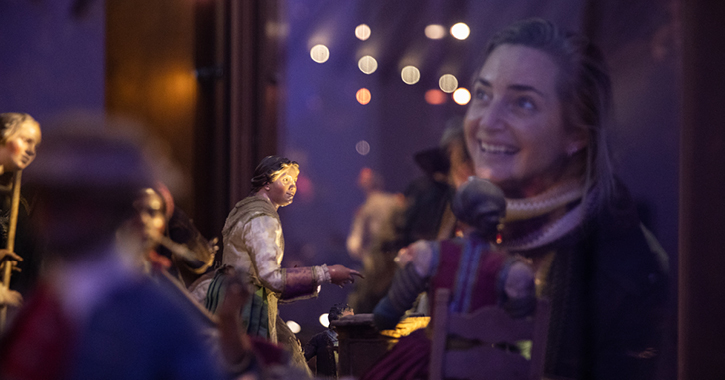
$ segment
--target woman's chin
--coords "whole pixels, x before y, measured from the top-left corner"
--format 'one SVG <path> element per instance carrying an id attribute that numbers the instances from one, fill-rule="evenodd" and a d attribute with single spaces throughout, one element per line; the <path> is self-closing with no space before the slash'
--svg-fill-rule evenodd
<path id="1" fill-rule="evenodd" d="M 489 167 L 485 167 L 481 168 L 476 168 L 476 175 L 480 178 L 482 178 L 490 181 L 499 187 L 507 182 L 511 181 L 510 175 L 508 173 L 504 173 L 493 168 Z"/>

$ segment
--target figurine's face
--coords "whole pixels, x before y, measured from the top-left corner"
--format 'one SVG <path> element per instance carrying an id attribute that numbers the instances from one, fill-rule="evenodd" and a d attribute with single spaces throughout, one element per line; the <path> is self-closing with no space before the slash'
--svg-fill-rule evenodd
<path id="1" fill-rule="evenodd" d="M 296 190 L 296 182 L 299 174 L 297 170 L 290 168 L 281 174 L 275 181 L 268 184 L 264 188 L 271 202 L 277 206 L 286 206 L 292 203 Z"/>
<path id="2" fill-rule="evenodd" d="M 4 146 L 0 146 L 0 163 L 6 172 L 12 172 L 24 169 L 34 160 L 37 146 L 41 137 L 41 133 L 38 124 L 34 122 L 29 121 L 22 124 L 18 130 L 13 135 L 9 136 Z"/>
<path id="3" fill-rule="evenodd" d="M 143 239 L 145 244 L 155 244 L 164 232 L 166 225 L 163 200 L 159 194 L 152 189 L 145 189 L 142 195 L 134 204 L 139 214 L 143 230 Z"/>

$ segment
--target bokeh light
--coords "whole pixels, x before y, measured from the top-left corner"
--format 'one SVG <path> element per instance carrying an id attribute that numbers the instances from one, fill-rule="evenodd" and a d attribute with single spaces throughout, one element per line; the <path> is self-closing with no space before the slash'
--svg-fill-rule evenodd
<path id="1" fill-rule="evenodd" d="M 325 45 L 319 44 L 312 47 L 310 51 L 310 55 L 313 61 L 318 63 L 322 63 L 326 62 L 329 58 L 330 54 L 329 49 Z"/>
<path id="2" fill-rule="evenodd" d="M 440 39 L 441 39 L 446 36 L 446 31 L 444 27 L 442 25 L 436 24 L 432 24 L 427 26 L 426 27 L 424 31 L 424 32 L 427 38 L 435 40 Z"/>
<path id="3" fill-rule="evenodd" d="M 371 100 L 371 94 L 369 90 L 365 88 L 360 88 L 356 93 L 356 99 L 360 104 L 364 105 L 368 104 Z"/>
<path id="4" fill-rule="evenodd" d="M 366 24 L 359 24 L 355 29 L 355 36 L 359 39 L 363 41 L 367 40 L 370 36 L 371 35 L 371 31 L 370 27 Z"/>
<path id="5" fill-rule="evenodd" d="M 364 156 L 370 153 L 370 146 L 368 142 L 364 140 L 361 140 L 356 144 L 355 148 L 357 152 L 357 153 Z"/>
<path id="6" fill-rule="evenodd" d="M 442 91 L 446 93 L 451 93 L 455 91 L 458 87 L 458 80 L 454 75 L 450 74 L 445 74 L 440 77 L 439 82 L 439 86 Z"/>
<path id="7" fill-rule="evenodd" d="M 455 38 L 459 40 L 465 40 L 470 34 L 470 29 L 467 24 L 460 22 L 462 23 L 457 23 L 452 26 L 450 30 L 451 35 Z"/>
<path id="8" fill-rule="evenodd" d="M 453 99 L 457 104 L 462 105 L 466 105 L 471 99 L 471 95 L 469 91 L 467 89 L 463 88 L 458 88 L 453 94 Z"/>
<path id="9" fill-rule="evenodd" d="M 366 55 L 359 59 L 358 64 L 359 69 L 366 74 L 372 74 L 378 68 L 378 64 L 376 60 L 370 55 Z"/>
<path id="10" fill-rule="evenodd" d="M 300 332 L 301 330 L 301 326 L 297 323 L 295 321 L 289 320 L 286 323 L 286 324 L 291 331 L 296 334 Z"/>
<path id="11" fill-rule="evenodd" d="M 327 328 L 329 326 L 329 322 L 328 313 L 323 313 L 325 314 L 320 315 L 319 320 L 320 324 Z"/>
<path id="12" fill-rule="evenodd" d="M 401 77 L 404 83 L 411 85 L 417 83 L 420 79 L 420 72 L 417 67 L 411 66 L 405 66 L 401 71 Z"/>
<path id="13" fill-rule="evenodd" d="M 440 90 L 436 89 L 431 89 L 425 92 L 425 99 L 428 104 L 434 105 L 438 105 L 442 104 L 446 102 L 447 98 L 446 94 Z"/>

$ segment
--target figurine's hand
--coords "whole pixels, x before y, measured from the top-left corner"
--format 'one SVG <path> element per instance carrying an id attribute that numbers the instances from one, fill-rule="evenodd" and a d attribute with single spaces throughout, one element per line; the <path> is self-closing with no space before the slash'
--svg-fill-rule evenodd
<path id="1" fill-rule="evenodd" d="M 211 255 L 213 258 L 219 250 L 220 249 L 218 245 L 219 239 L 216 237 L 215 237 L 208 241 L 210 249 Z"/>
<path id="2" fill-rule="evenodd" d="M 17 254 L 6 249 L 0 249 L 0 261 L 10 260 L 11 261 L 23 261 L 23 259 L 18 255 Z"/>
<path id="3" fill-rule="evenodd" d="M 233 366 L 238 366 L 245 362 L 245 358 L 253 356 L 252 344 L 246 331 L 239 329 L 240 312 L 250 296 L 244 277 L 236 274 L 234 270 L 230 269 L 226 274 L 228 277 L 223 301 L 217 310 L 220 349 L 224 358 L 228 365 Z"/>
<path id="4" fill-rule="evenodd" d="M 216 313 L 220 319 L 225 318 L 232 320 L 237 319 L 242 308 L 249 298 L 250 294 L 247 286 L 244 282 L 243 277 L 236 274 L 235 271 L 230 271 L 231 273 L 227 274 L 228 278 L 224 298 Z"/>
<path id="5" fill-rule="evenodd" d="M 336 264 L 328 267 L 332 283 L 342 287 L 343 286 L 349 283 L 354 283 L 355 279 L 354 276 L 357 276 L 361 278 L 365 278 L 362 274 L 355 270 L 346 267 L 342 265 Z"/>
<path id="6" fill-rule="evenodd" d="M 407 264 L 408 262 L 412 261 L 413 257 L 408 247 L 406 247 L 399 250 L 397 255 L 394 261 L 400 268 L 404 268 Z"/>
<path id="7" fill-rule="evenodd" d="M 7 305 L 16 307 L 21 305 L 23 300 L 22 296 L 19 292 L 5 288 L 4 286 L 0 286 L 0 305 Z"/>

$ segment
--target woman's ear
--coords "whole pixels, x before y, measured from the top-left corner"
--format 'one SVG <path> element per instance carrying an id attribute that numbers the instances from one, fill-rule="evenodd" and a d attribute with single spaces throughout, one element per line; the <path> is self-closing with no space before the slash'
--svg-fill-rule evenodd
<path id="1" fill-rule="evenodd" d="M 587 136 L 585 132 L 581 131 L 571 132 L 569 141 L 565 148 L 567 156 L 571 157 L 575 154 L 588 146 Z"/>

